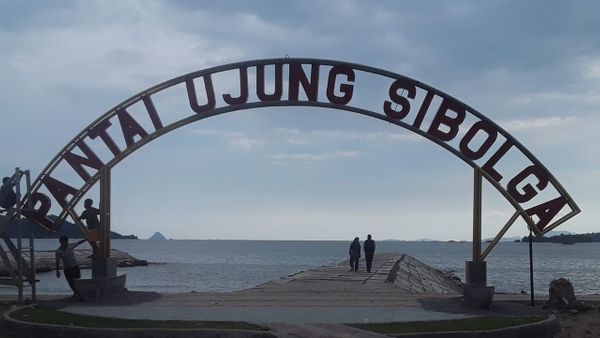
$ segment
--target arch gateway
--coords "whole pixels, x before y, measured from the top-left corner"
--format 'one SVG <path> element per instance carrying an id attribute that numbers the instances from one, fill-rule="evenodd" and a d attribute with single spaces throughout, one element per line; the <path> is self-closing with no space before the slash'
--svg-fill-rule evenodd
<path id="1" fill-rule="evenodd" d="M 31 194 L 22 201 L 32 207 L 23 214 L 49 231 L 56 230 L 68 216 L 79 223 L 85 235 L 87 230 L 81 224 L 74 208 L 90 189 L 100 180 L 101 232 L 105 235 L 100 243 L 100 253 L 108 257 L 110 247 L 110 169 L 141 147 L 160 136 L 180 127 L 212 116 L 240 110 L 265 107 L 290 106 L 331 108 L 365 115 L 399 126 L 434 142 L 455 155 L 474 169 L 473 247 L 473 262 L 482 262 L 493 247 L 518 218 L 523 219 L 531 230 L 538 235 L 545 234 L 580 212 L 578 206 L 548 169 L 525 147 L 504 129 L 473 108 L 445 93 L 423 83 L 399 74 L 369 66 L 332 60 L 295 58 L 277 58 L 233 63 L 205 69 L 174 78 L 143 91 L 120 103 L 99 117 L 77 135 L 52 159 L 32 185 Z M 489 246 L 481 251 L 481 187 L 483 177 L 496 188 L 516 210 Z M 172 92 L 187 108 L 187 113 L 175 119 L 167 117 L 168 113 L 157 105 L 156 100 L 165 92 Z M 49 218 L 51 210 L 59 216 Z"/>

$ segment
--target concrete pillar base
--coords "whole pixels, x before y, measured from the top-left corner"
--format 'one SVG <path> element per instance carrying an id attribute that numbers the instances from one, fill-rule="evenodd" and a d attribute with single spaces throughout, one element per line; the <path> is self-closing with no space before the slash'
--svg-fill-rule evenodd
<path id="1" fill-rule="evenodd" d="M 487 281 L 487 262 L 483 261 L 466 261 L 465 266 L 465 275 L 467 284 L 486 285 Z"/>
<path id="2" fill-rule="evenodd" d="M 489 308 L 492 302 L 495 289 L 495 287 L 493 286 L 471 285 L 467 284 L 463 286 L 463 294 L 465 303 L 476 308 L 485 309 Z"/>
<path id="3" fill-rule="evenodd" d="M 96 301 L 128 291 L 125 287 L 126 275 L 119 275 L 121 276 L 105 277 L 100 277 L 89 279 L 75 279 L 74 281 L 75 287 L 82 301 Z"/>
<path id="4" fill-rule="evenodd" d="M 483 309 L 488 308 L 491 304 L 495 290 L 495 286 L 487 286 L 487 276 L 486 261 L 467 261 L 465 265 L 465 269 L 466 283 L 463 287 L 463 293 L 466 304 Z"/>
<path id="5" fill-rule="evenodd" d="M 115 258 L 107 257 L 94 256 L 92 259 L 92 279 L 75 279 L 75 287 L 82 301 L 97 301 L 126 291 L 125 285 L 126 275 L 117 276 L 116 273 L 117 264 Z"/>
<path id="6" fill-rule="evenodd" d="M 115 259 L 110 257 L 106 257 L 92 256 L 92 278 L 107 277 L 112 277 L 116 276 L 117 263 Z"/>

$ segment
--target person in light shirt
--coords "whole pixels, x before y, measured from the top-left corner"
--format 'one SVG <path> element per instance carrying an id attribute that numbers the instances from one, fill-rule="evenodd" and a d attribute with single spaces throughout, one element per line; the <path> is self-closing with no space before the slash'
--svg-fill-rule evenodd
<path id="1" fill-rule="evenodd" d="M 84 239 L 79 241 L 75 243 L 69 243 L 69 240 L 67 236 L 62 236 L 59 238 L 60 246 L 55 252 L 56 264 L 56 275 L 59 279 L 61 275 L 59 269 L 59 264 L 61 259 L 63 263 L 63 272 L 69 286 L 73 292 L 73 297 L 77 297 L 78 294 L 74 286 L 74 278 L 81 278 L 80 268 L 76 260 L 74 252 L 74 248 L 87 241 Z"/>

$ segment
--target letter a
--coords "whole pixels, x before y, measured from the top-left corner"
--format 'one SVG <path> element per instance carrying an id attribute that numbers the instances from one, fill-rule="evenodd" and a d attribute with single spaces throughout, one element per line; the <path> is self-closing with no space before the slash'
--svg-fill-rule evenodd
<path id="1" fill-rule="evenodd" d="M 558 214 L 567 203 L 565 197 L 561 196 L 557 198 L 541 204 L 524 211 L 530 216 L 538 216 L 539 220 L 536 225 L 540 231 L 544 229 L 549 222 Z"/>
<path id="2" fill-rule="evenodd" d="M 63 156 L 65 160 L 79 175 L 84 181 L 90 180 L 90 175 L 84 167 L 84 165 L 93 169 L 100 170 L 104 164 L 98 156 L 81 140 L 76 143 L 76 146 L 87 156 L 85 157 L 80 156 L 70 151 L 66 152 Z"/>
<path id="3" fill-rule="evenodd" d="M 71 186 L 53 178 L 49 176 L 47 176 L 42 179 L 42 182 L 61 206 L 66 209 L 68 205 L 67 198 L 70 195 L 75 196 L 78 192 L 78 190 Z"/>
<path id="4" fill-rule="evenodd" d="M 138 122 L 124 109 L 119 109 L 117 112 L 117 116 L 119 120 L 124 138 L 128 148 L 135 143 L 134 137 L 137 135 L 142 138 L 146 137 L 148 134 Z"/>

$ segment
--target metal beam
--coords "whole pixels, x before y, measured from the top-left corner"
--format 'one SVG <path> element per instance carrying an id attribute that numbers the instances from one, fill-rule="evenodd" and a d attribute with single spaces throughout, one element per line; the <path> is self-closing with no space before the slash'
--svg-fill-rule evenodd
<path id="1" fill-rule="evenodd" d="M 21 172 L 18 166 L 15 170 L 16 183 L 15 188 L 16 200 L 17 202 L 15 206 L 17 212 L 15 220 L 16 220 L 18 232 L 17 243 L 17 255 L 15 258 L 17 262 L 18 275 L 18 300 L 19 304 L 23 304 L 23 266 L 24 262 L 22 254 L 23 253 L 22 240 L 22 230 L 21 207 L 21 194 L 20 190 L 21 180 Z"/>
<path id="2" fill-rule="evenodd" d="M 34 303 L 36 301 L 37 293 L 35 261 L 35 250 L 34 245 L 35 241 L 34 236 L 34 227 L 30 225 L 29 240 L 29 258 L 31 270 L 29 275 L 30 281 L 29 279 L 31 290 L 31 299 Z M 27 170 L 23 172 L 26 178 L 26 189 L 25 198 L 28 202 L 24 207 L 29 210 L 32 208 L 31 201 L 29 197 L 31 190 L 31 177 L 30 172 L 31 171 Z"/>
<path id="3" fill-rule="evenodd" d="M 19 250 L 8 236 L 8 235 L 9 234 L 5 233 L 1 235 L 0 236 L 4 241 L 11 254 L 13 256 L 18 269 L 18 264 Z M 22 265 L 22 269 L 27 277 L 31 275 L 31 270 L 28 265 L 26 261 L 22 260 L 21 259 Z"/>
<path id="4" fill-rule="evenodd" d="M 0 258 L 5 266 L 8 274 L 10 278 L 14 281 L 17 281 L 18 279 L 17 275 L 16 275 L 12 265 L 9 258 L 4 249 L 2 245 L 0 243 Z"/>
<path id="5" fill-rule="evenodd" d="M 481 249 L 482 229 L 482 174 L 480 169 L 476 168 L 474 170 L 474 193 L 473 216 L 473 261 L 475 262 L 482 261 Z"/>
<path id="6" fill-rule="evenodd" d="M 504 235 L 520 215 L 520 211 L 516 211 L 511 217 L 500 231 L 492 241 L 486 248 L 481 255 L 481 259 L 484 260 L 491 251 L 497 244 Z"/>
<path id="7" fill-rule="evenodd" d="M 106 167 L 101 170 L 100 177 L 100 229 L 99 227 L 100 235 L 99 256 L 105 258 L 109 258 L 111 247 L 110 242 L 111 226 L 110 222 L 111 200 L 111 175 L 110 168 Z"/>

